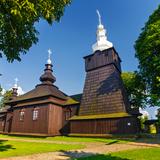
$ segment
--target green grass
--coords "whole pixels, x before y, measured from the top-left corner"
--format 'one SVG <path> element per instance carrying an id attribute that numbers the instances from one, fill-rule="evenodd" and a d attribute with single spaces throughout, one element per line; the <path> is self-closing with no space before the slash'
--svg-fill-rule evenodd
<path id="1" fill-rule="evenodd" d="M 0 158 L 4 158 L 8 157 L 19 156 L 27 155 L 39 153 L 50 152 L 63 150 L 65 151 L 73 149 L 78 149 L 83 148 L 86 146 L 79 144 L 60 144 L 48 143 L 30 142 L 11 141 L 4 140 L 0 140 Z"/>
<path id="2" fill-rule="evenodd" d="M 90 157 L 74 159 L 72 160 L 160 160 L 160 148 L 150 148 L 146 149 L 136 149 L 127 151 L 123 151 L 110 154 L 102 155 L 90 156 Z"/>
<path id="3" fill-rule="evenodd" d="M 108 144 L 113 143 L 127 143 L 127 141 L 114 139 L 102 138 L 94 138 L 78 137 L 70 137 L 64 136 L 48 137 L 41 137 L 21 136 L 20 136 L 4 135 L 0 134 L 0 138 L 19 139 L 24 139 L 37 140 L 46 141 L 44 140 L 49 141 L 47 140 L 52 141 L 53 141 L 57 142 L 55 141 L 71 142 L 100 142 Z"/>

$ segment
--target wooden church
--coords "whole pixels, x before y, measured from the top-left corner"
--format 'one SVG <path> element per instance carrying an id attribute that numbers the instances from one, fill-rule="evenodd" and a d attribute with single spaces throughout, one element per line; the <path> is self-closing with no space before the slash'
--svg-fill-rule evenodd
<path id="1" fill-rule="evenodd" d="M 13 94 L 11 100 L 6 104 L 6 108 L 0 112 L 0 132 L 7 134 L 34 135 L 51 136 L 72 134 L 84 135 L 95 134 L 99 135 L 112 134 L 134 134 L 139 132 L 140 124 L 137 117 L 140 115 L 138 109 L 132 108 L 129 103 L 121 77 L 121 60 L 112 43 L 107 40 L 106 31 L 101 22 L 101 18 L 99 12 L 97 11 L 99 18 L 99 24 L 97 30 L 97 41 L 93 46 L 93 53 L 85 57 L 84 58 L 85 62 L 86 78 L 83 93 L 77 95 L 69 96 L 58 89 L 59 88 L 53 84 L 57 79 L 53 76 L 52 63 L 50 57 L 51 52 L 49 49 L 49 57 L 43 73 L 40 78 L 41 83 L 37 85 L 34 89 L 20 96 L 17 96 L 17 84 L 16 82 L 13 88 Z"/>

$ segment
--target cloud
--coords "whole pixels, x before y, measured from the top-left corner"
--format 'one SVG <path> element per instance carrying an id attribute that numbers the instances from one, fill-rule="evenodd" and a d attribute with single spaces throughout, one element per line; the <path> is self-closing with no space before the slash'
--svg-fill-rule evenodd
<path id="1" fill-rule="evenodd" d="M 18 91 L 17 89 L 18 94 L 19 95 L 17 96 L 22 95 L 25 93 L 22 88 L 23 87 L 18 86 Z"/>
<path id="2" fill-rule="evenodd" d="M 21 95 L 22 95 L 26 92 L 25 91 L 24 92 L 21 86 L 18 86 L 18 91 L 17 89 L 18 96 Z M 12 88 L 8 89 L 11 90 L 12 90 Z"/>
<path id="3" fill-rule="evenodd" d="M 150 116 L 148 111 L 144 110 L 141 108 L 139 110 L 143 117 L 147 116 L 148 118 Z"/>
<path id="4" fill-rule="evenodd" d="M 3 95 L 4 95 L 6 91 L 3 87 L 1 93 Z"/>

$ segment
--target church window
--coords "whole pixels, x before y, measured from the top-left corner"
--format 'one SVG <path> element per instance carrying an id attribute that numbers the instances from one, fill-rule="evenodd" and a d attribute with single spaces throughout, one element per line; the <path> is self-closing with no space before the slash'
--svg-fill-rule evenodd
<path id="1" fill-rule="evenodd" d="M 71 116 L 71 112 L 72 111 L 69 110 L 65 111 L 65 120 L 69 120 L 69 119 Z"/>
<path id="2" fill-rule="evenodd" d="M 24 120 L 25 112 L 23 108 L 20 112 L 19 119 L 21 121 L 23 121 Z"/>
<path id="3" fill-rule="evenodd" d="M 34 108 L 33 113 L 33 120 L 37 120 L 38 118 L 39 111 L 38 108 Z"/>

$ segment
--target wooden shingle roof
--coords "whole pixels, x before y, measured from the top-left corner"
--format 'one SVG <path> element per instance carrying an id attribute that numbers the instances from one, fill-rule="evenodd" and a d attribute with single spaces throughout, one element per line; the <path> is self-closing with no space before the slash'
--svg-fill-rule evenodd
<path id="1" fill-rule="evenodd" d="M 36 88 L 28 92 L 23 95 L 19 96 L 16 98 L 8 102 L 8 104 L 16 102 L 24 101 L 25 100 L 29 100 L 42 97 L 51 96 L 64 100 L 67 98 L 67 95 L 65 94 L 61 91 L 54 85 L 42 84 L 38 85 L 37 84 Z"/>

